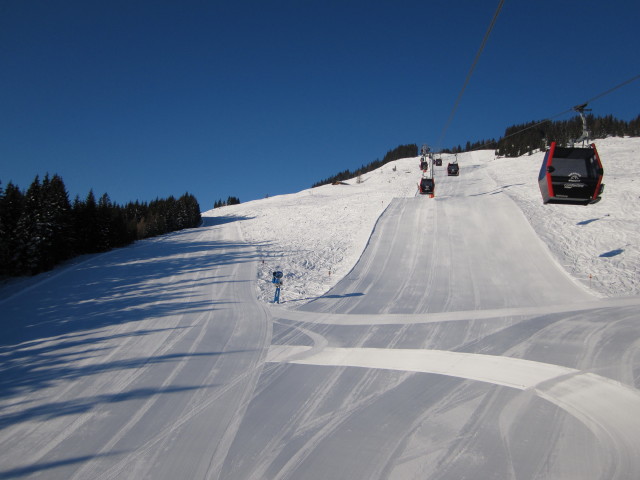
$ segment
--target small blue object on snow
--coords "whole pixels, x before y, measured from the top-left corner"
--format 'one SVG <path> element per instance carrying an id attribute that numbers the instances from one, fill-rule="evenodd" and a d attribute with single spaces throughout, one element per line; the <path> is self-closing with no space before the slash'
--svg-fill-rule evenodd
<path id="1" fill-rule="evenodd" d="M 280 271 L 274 271 L 273 274 L 272 283 L 275 284 L 276 288 L 274 299 L 274 303 L 278 303 L 279 305 L 280 295 L 280 290 L 282 285 L 282 281 L 283 273 Z"/>

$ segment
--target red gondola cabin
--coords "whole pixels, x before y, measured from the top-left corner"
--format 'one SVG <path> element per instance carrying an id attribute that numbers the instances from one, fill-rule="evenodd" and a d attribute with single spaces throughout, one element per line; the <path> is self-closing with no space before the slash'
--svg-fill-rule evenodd
<path id="1" fill-rule="evenodd" d="M 556 147 L 556 142 L 552 142 L 550 148 L 546 153 L 539 174 L 539 185 L 544 204 L 555 204 L 586 205 L 598 202 L 605 186 L 602 184 L 603 174 L 603 168 L 595 144 L 585 147 Z"/>
<path id="2" fill-rule="evenodd" d="M 418 189 L 420 194 L 427 194 L 433 197 L 435 189 L 435 182 L 433 178 L 429 178 L 423 177 L 418 185 Z"/>

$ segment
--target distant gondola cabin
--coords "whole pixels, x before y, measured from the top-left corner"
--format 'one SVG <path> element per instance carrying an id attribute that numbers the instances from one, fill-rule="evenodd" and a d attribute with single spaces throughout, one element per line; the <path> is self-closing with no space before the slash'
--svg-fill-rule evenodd
<path id="1" fill-rule="evenodd" d="M 435 187 L 435 183 L 434 179 L 430 178 L 422 178 L 418 186 L 420 195 L 421 194 L 427 194 L 431 195 L 434 193 Z"/>

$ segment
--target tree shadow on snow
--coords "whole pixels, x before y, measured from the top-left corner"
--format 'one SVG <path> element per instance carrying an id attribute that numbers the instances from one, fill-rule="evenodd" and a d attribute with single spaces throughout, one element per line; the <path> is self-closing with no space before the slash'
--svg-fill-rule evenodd
<path id="1" fill-rule="evenodd" d="M 60 415 L 89 408 L 97 403 L 112 402 L 124 397 L 112 396 L 58 403 L 42 404 L 42 399 L 32 402 L 29 395 L 58 384 L 115 371 L 124 371 L 164 362 L 178 362 L 186 358 L 217 356 L 221 352 L 177 353 L 161 349 L 162 341 L 186 334 L 202 318 L 216 319 L 214 311 L 228 308 L 236 300 L 227 293 L 238 288 L 249 288 L 255 280 L 250 274 L 245 278 L 230 275 L 234 265 L 257 261 L 257 245 L 241 242 L 206 240 L 201 229 L 190 229 L 135 243 L 130 246 L 90 257 L 86 261 L 48 277 L 42 282 L 2 302 L 0 349 L 0 428 L 32 418 Z M 128 341 L 152 346 L 157 337 L 157 347 L 146 347 L 149 356 L 125 360 L 110 360 L 109 354 Z M 10 413 L 17 405 L 27 407 L 18 414 Z M 147 390 L 137 390 L 139 395 L 154 394 Z M 223 288 L 224 284 L 233 284 L 237 286 Z M 154 393 L 172 393 L 166 389 Z"/>
<path id="2" fill-rule="evenodd" d="M 229 216 L 206 217 L 202 217 L 202 227 L 208 227 L 227 224 L 240 221 L 249 220 L 256 217 L 252 217 L 237 215 L 227 215 Z"/>
<path id="3" fill-rule="evenodd" d="M 112 404 L 141 399 L 146 399 L 159 394 L 172 394 L 191 391 L 206 388 L 212 388 L 216 385 L 200 385 L 196 386 L 179 386 L 156 388 L 144 388 L 130 389 L 119 393 L 98 395 L 91 397 L 84 397 L 61 401 L 40 404 L 8 414 L 0 415 L 0 431 L 16 423 L 27 421 L 45 421 L 64 416 L 84 414 L 103 404 Z M 115 362 L 111 365 L 94 371 L 94 375 L 111 369 L 118 370 L 123 368 L 134 369 L 147 364 L 149 359 L 136 359 L 126 362 Z M 157 359 L 154 363 L 173 361 L 175 357 L 170 356 Z M 221 355 L 221 353 L 200 354 L 203 355 Z M 235 352 L 224 352 L 224 354 L 237 353 Z"/>
<path id="4" fill-rule="evenodd" d="M 0 471 L 0 479 L 5 479 L 20 478 L 43 471 L 87 462 L 97 458 L 103 458 L 121 454 L 125 452 L 119 451 L 112 451 L 107 453 L 81 456 L 49 462 L 37 463 L 32 465 L 10 469 L 11 470 Z"/>

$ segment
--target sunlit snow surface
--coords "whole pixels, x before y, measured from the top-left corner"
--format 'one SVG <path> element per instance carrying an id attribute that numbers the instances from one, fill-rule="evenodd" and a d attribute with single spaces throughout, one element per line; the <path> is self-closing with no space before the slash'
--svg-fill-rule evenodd
<path id="1" fill-rule="evenodd" d="M 393 198 L 415 196 L 417 191 L 419 157 L 392 162 L 379 169 L 339 185 L 327 185 L 295 193 L 212 210 L 204 214 L 209 217 L 242 217 L 241 227 L 246 240 L 258 244 L 264 263 L 258 275 L 258 297 L 265 301 L 272 298 L 271 274 L 272 270 L 283 270 L 286 283 L 282 296 L 288 307 L 297 306 L 324 293 L 354 266 L 366 245 L 377 219 Z M 605 191 L 601 202 L 587 206 L 542 205 L 537 179 L 544 152 L 516 158 L 496 158 L 492 150 L 458 154 L 462 177 L 468 167 L 486 168 L 495 182 L 493 194 L 505 193 L 514 199 L 553 254 L 568 272 L 597 294 L 605 297 L 635 295 L 640 293 L 640 138 L 608 138 L 594 141 L 603 162 Z M 444 175 L 447 157 L 437 174 Z"/>

